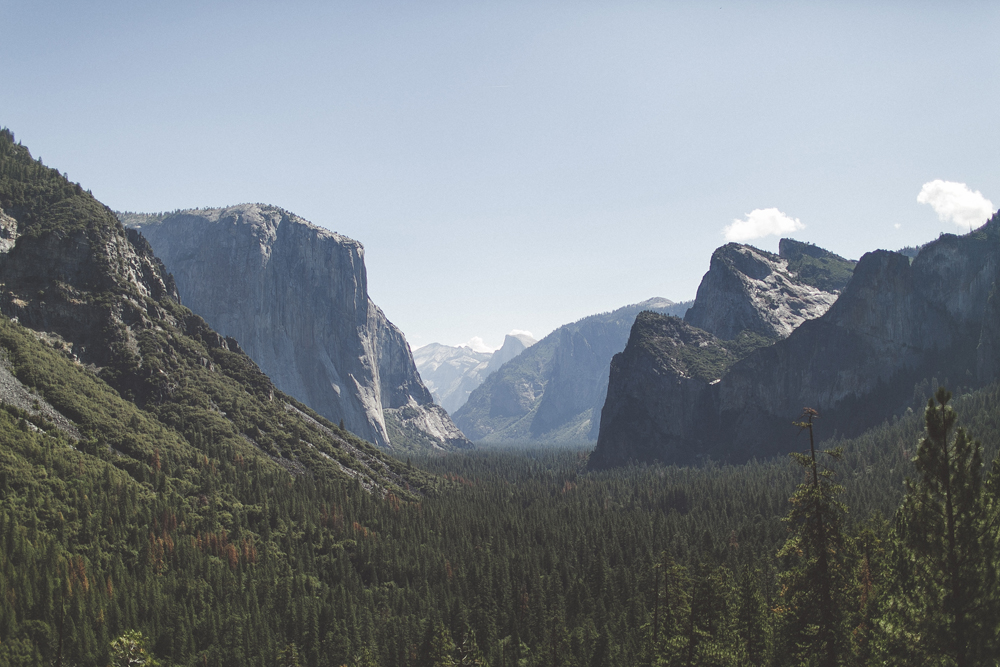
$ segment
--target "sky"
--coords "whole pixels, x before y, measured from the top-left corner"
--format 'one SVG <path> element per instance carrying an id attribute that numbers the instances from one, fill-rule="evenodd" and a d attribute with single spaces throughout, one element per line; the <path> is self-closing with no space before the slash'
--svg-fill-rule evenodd
<path id="1" fill-rule="evenodd" d="M 992 2 L 395 2 L 0 2 L 1 123 L 47 164 L 67 173 L 114 210 L 151 212 L 264 201 L 364 243 L 370 295 L 415 348 L 433 342 L 498 347 L 514 328 L 540 338 L 562 324 L 656 296 L 692 300 L 715 247 L 734 240 L 775 252 L 782 234 L 855 258 L 877 248 L 897 249 L 977 226 L 1000 202 L 1000 3 Z"/>

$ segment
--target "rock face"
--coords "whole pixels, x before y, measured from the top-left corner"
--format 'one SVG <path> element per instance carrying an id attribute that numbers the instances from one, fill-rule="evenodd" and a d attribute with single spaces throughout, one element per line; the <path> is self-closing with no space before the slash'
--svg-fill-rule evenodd
<path id="1" fill-rule="evenodd" d="M 280 389 L 302 401 L 333 422 L 343 421 L 348 430 L 382 447 L 405 450 L 418 445 L 446 449 L 470 445 L 421 382 L 404 336 L 368 297 L 363 248 L 359 242 L 318 227 L 278 207 L 250 204 L 220 209 L 190 210 L 164 216 L 133 216 L 124 220 L 143 233 L 175 279 L 186 305 L 202 316 L 213 328 L 236 339 Z"/>
<path id="2" fill-rule="evenodd" d="M 731 461 L 770 456 L 802 447 L 791 424 L 806 405 L 820 411 L 822 433 L 852 435 L 912 406 L 915 385 L 930 377 L 938 377 L 957 388 L 997 381 L 1000 356 L 995 341 L 1000 322 L 992 295 L 1000 275 L 1000 216 L 995 215 L 985 226 L 965 236 L 944 235 L 924 247 L 914 260 L 897 253 L 877 250 L 862 257 L 843 293 L 823 316 L 803 322 L 787 338 L 752 352 L 725 369 L 717 382 L 704 382 L 693 391 L 666 391 L 687 379 L 673 365 L 668 345 L 654 363 L 661 372 L 657 382 L 635 371 L 650 347 L 630 343 L 616 365 L 604 410 L 613 412 L 628 403 L 632 415 L 645 415 L 628 424 L 618 419 L 603 424 L 591 466 L 618 465 L 629 460 L 689 463 L 708 458 Z M 677 412 L 694 418 L 676 425 L 669 415 Z M 632 337 L 642 339 L 646 330 L 633 328 Z"/>
<path id="3" fill-rule="evenodd" d="M 502 347 L 493 352 L 477 352 L 466 346 L 449 346 L 433 343 L 420 348 L 413 353 L 415 364 L 421 378 L 430 390 L 435 401 L 451 415 L 464 405 L 472 391 L 482 384 L 486 377 L 538 341 L 525 333 L 506 334 Z"/>
<path id="4" fill-rule="evenodd" d="M 790 268 L 789 257 L 776 255 L 745 245 L 731 243 L 717 249 L 712 256 L 709 270 L 700 284 L 695 302 L 684 318 L 687 323 L 726 340 L 735 339 L 742 331 L 749 331 L 772 339 L 785 338 L 805 321 L 817 318 L 826 312 L 837 298 L 838 292 L 824 290 L 799 278 Z M 816 247 L 782 238 L 781 249 L 800 263 L 822 259 L 825 255 L 847 263 L 843 259 Z"/>
<path id="5" fill-rule="evenodd" d="M 502 366 L 471 394 L 468 401 L 455 415 L 455 421 L 471 439 L 484 442 L 512 441 L 535 442 L 578 442 L 596 439 L 600 412 L 606 393 L 611 358 L 624 347 L 636 315 L 645 309 L 665 313 L 683 313 L 689 304 L 676 304 L 666 299 L 657 298 L 608 313 L 591 316 L 559 328 Z"/>
<path id="6" fill-rule="evenodd" d="M 682 320 L 646 310 L 637 316 L 624 352 L 615 355 L 611 363 L 608 395 L 602 410 L 598 445 L 590 459 L 591 467 L 600 469 L 633 461 L 645 462 L 657 460 L 688 461 L 695 459 L 703 446 L 697 421 L 706 410 L 702 402 L 711 398 L 707 390 L 736 358 L 715 335 L 685 324 Z"/>
<path id="7" fill-rule="evenodd" d="M 118 361 L 121 354 L 138 354 L 136 331 L 151 326 L 158 320 L 172 320 L 167 312 L 158 302 L 164 299 L 177 300 L 176 288 L 149 246 L 137 232 L 123 229 L 105 208 L 96 201 L 80 194 L 74 202 L 76 223 L 55 224 L 46 210 L 25 210 L 15 204 L 7 211 L 0 212 L 0 286 L 0 308 L 3 314 L 36 331 L 52 333 L 79 359 L 99 370 Z"/>

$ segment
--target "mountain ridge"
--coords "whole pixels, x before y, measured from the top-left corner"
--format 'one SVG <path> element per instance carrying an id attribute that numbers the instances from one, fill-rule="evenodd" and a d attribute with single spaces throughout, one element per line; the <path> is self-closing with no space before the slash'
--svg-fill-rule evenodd
<path id="1" fill-rule="evenodd" d="M 997 313 L 993 297 L 1000 264 L 1000 214 L 996 214 L 980 229 L 962 236 L 945 234 L 924 246 L 912 263 L 907 255 L 881 250 L 867 253 L 859 260 L 841 295 L 822 316 L 802 322 L 788 337 L 754 351 L 725 369 L 716 381 L 704 383 L 681 398 L 683 412 L 695 417 L 677 428 L 656 417 L 656 406 L 672 400 L 651 382 L 644 393 L 633 388 L 638 381 L 621 375 L 609 388 L 605 412 L 625 414 L 624 402 L 645 403 L 629 409 L 649 415 L 650 423 L 611 420 L 604 424 L 591 460 L 596 469 L 635 460 L 689 463 L 710 459 L 738 462 L 757 457 L 769 457 L 786 451 L 795 429 L 790 424 L 805 405 L 820 411 L 824 428 L 850 436 L 914 405 L 915 387 L 932 376 L 956 379 L 975 387 L 997 380 L 998 356 L 991 332 L 997 331 Z M 618 365 L 633 368 L 641 349 L 631 339 Z M 651 360 L 662 369 L 670 368 L 669 358 Z M 644 439 L 640 448 L 628 445 Z"/>
<path id="2" fill-rule="evenodd" d="M 467 346 L 450 346 L 434 343 L 419 348 L 413 352 L 415 365 L 423 381 L 431 391 L 436 402 L 452 414 L 464 405 L 472 391 L 501 366 L 538 341 L 525 333 L 512 333 L 506 335 L 502 346 L 493 352 L 478 352 Z"/>

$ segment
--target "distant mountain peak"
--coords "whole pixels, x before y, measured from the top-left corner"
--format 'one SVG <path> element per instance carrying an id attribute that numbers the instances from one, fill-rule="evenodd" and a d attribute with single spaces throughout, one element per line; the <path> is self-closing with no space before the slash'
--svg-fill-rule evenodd
<path id="1" fill-rule="evenodd" d="M 414 352 L 414 360 L 421 377 L 432 393 L 436 402 L 452 414 L 463 406 L 471 392 L 502 365 L 537 342 L 528 332 L 515 329 L 505 336 L 504 345 L 493 351 L 480 351 L 469 345 L 450 346 L 434 343 L 422 347 Z"/>

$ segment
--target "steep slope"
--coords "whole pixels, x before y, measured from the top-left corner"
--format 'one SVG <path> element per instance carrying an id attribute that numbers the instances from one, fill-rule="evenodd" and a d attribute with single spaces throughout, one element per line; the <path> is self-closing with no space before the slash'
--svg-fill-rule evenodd
<path id="1" fill-rule="evenodd" d="M 420 348 L 413 353 L 415 364 L 421 378 L 430 391 L 436 402 L 452 414 L 464 405 L 472 391 L 501 366 L 538 341 L 524 333 L 507 334 L 502 347 L 492 352 L 477 352 L 466 346 L 449 346 L 433 343 Z"/>
<path id="2" fill-rule="evenodd" d="M 695 302 L 685 316 L 685 322 L 727 340 L 733 339 L 744 330 L 774 339 L 785 338 L 803 322 L 820 316 L 828 310 L 845 284 L 844 275 L 849 278 L 853 263 L 817 247 L 782 238 L 779 248 L 782 254 L 777 256 L 750 246 L 731 243 L 721 247 L 713 253 L 708 271 L 700 284 Z"/>
<path id="3" fill-rule="evenodd" d="M 645 310 L 636 317 L 626 348 L 611 360 L 608 396 L 602 408 L 599 445 L 591 456 L 590 466 L 603 469 L 619 462 L 660 460 L 689 461 L 696 457 L 703 445 L 696 425 L 705 407 L 699 403 L 708 398 L 706 389 L 718 380 L 736 360 L 736 355 L 716 336 L 691 326 L 680 319 Z"/>
<path id="4" fill-rule="evenodd" d="M 210 329 L 202 319 L 178 304 L 174 284 L 137 231 L 124 229 L 112 213 L 81 188 L 35 160 L 6 130 L 0 132 L 0 208 L 4 212 L 5 245 L 0 257 L 0 311 L 13 322 L 5 324 L 4 350 L 14 378 L 39 396 L 38 418 L 61 423 L 44 409 L 46 403 L 78 429 L 87 452 L 112 451 L 125 469 L 143 471 L 155 457 L 158 465 L 180 469 L 204 460 L 225 474 L 235 474 L 246 461 L 270 469 L 331 480 L 357 479 L 367 488 L 399 491 L 410 483 L 395 470 L 402 468 L 366 443 L 347 435 L 277 390 L 235 343 Z M 40 360 L 25 331 L 29 330 L 60 354 Z M 10 396 L 22 393 L 14 386 Z"/>
<path id="5" fill-rule="evenodd" d="M 683 313 L 688 304 L 676 304 L 666 299 L 656 298 L 607 313 L 591 316 L 559 328 L 502 366 L 471 394 L 468 401 L 455 415 L 456 424 L 472 439 L 478 441 L 528 441 L 545 442 L 594 440 L 597 435 L 598 419 L 606 392 L 611 358 L 624 347 L 636 315 L 645 309 L 665 313 Z"/>
<path id="6" fill-rule="evenodd" d="M 650 383 L 647 393 L 636 392 L 627 373 L 620 373 L 609 388 L 606 408 L 631 400 L 633 414 L 653 414 L 666 403 L 682 402 L 673 408 L 695 416 L 693 422 L 665 435 L 644 424 L 607 423 L 602 429 L 592 461 L 594 467 L 616 466 L 630 459 L 688 462 L 707 458 L 736 461 L 782 453 L 796 446 L 792 424 L 804 405 L 819 410 L 824 432 L 852 435 L 914 405 L 915 385 L 933 377 L 952 385 L 974 386 L 998 380 L 997 309 L 991 298 L 997 282 L 1000 263 L 1000 216 L 995 215 L 985 226 L 965 236 L 944 235 L 925 246 L 914 260 L 897 253 L 878 251 L 862 256 L 841 296 L 823 316 L 800 324 L 787 338 L 753 352 L 721 374 L 719 381 L 674 399 Z M 624 358 L 616 363 L 622 368 L 633 367 L 637 360 Z M 669 358 L 657 362 L 660 367 L 669 367 Z"/>
<path id="7" fill-rule="evenodd" d="M 404 336 L 368 297 L 363 247 L 356 241 L 314 225 L 280 208 L 255 203 L 219 209 L 190 210 L 161 216 L 126 216 L 128 226 L 141 230 L 176 281 L 185 304 L 223 334 L 235 338 L 279 389 L 297 398 L 333 422 L 343 421 L 348 430 L 382 447 L 401 451 L 424 448 L 451 449 L 470 445 L 420 380 Z"/>

